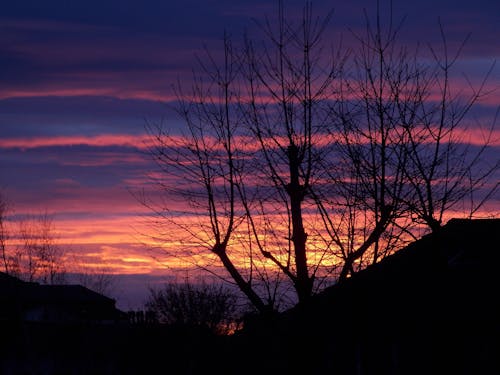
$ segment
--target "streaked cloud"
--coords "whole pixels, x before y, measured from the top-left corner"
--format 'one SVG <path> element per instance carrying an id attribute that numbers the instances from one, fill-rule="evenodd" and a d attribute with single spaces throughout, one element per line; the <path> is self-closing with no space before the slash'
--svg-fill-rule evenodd
<path id="1" fill-rule="evenodd" d="M 111 146 L 130 147 L 136 149 L 143 149 L 148 147 L 151 143 L 151 138 L 147 135 L 107 134 L 101 134 L 103 135 L 89 136 L 85 136 L 81 135 L 77 136 L 53 136 L 47 137 L 25 138 L 0 139 L 0 148 L 18 148 L 23 150 L 44 147 L 62 147 L 80 145 L 95 147 L 104 147 Z"/>

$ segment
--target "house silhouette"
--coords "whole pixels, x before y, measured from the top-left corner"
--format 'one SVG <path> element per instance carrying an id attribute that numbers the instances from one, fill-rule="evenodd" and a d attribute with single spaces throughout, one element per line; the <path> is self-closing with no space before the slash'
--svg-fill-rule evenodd
<path id="1" fill-rule="evenodd" d="M 4 273 L 0 272 L 0 323 L 16 322 L 21 323 L 35 322 L 40 323 L 82 323 L 86 322 L 101 323 L 113 322 L 120 318 L 123 313 L 116 309 L 114 300 L 80 285 L 43 285 L 31 282 L 26 282 Z"/>
<path id="2" fill-rule="evenodd" d="M 391 256 L 344 281 L 328 288 L 305 304 L 298 305 L 272 320 L 247 330 L 239 340 L 243 348 L 235 349 L 235 362 L 244 360 L 238 352 L 256 360 L 246 362 L 244 373 L 276 373 L 299 372 L 310 374 L 500 374 L 500 219 L 470 220 L 452 219 L 438 232 L 427 235 Z"/>

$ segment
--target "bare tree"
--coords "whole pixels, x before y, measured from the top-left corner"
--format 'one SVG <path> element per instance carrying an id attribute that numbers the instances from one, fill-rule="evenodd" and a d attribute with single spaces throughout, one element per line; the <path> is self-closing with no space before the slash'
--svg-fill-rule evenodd
<path id="1" fill-rule="evenodd" d="M 493 158 L 487 164 L 484 156 L 491 143 L 499 108 L 491 124 L 476 124 L 475 133 L 483 137 L 479 144 L 471 144 L 471 137 L 466 136 L 469 131 L 475 131 L 466 123 L 471 121 L 469 114 L 473 106 L 486 95 L 492 93 L 485 88 L 495 64 L 493 64 L 481 83 L 475 86 L 468 82 L 468 90 L 454 90 L 451 78 L 454 67 L 467 41 L 467 37 L 454 54 L 450 51 L 443 26 L 439 23 L 442 43 L 438 51 L 430 46 L 430 51 L 434 61 L 432 65 L 420 70 L 412 92 L 413 105 L 399 105 L 399 116 L 406 161 L 404 165 L 404 171 L 412 192 L 406 203 L 416 222 L 425 224 L 433 231 L 438 230 L 443 223 L 444 214 L 466 200 L 471 200 L 467 216 L 471 216 L 498 190 L 498 181 L 491 181 L 500 167 L 500 158 Z M 483 189 L 483 197 L 474 204 L 474 194 Z M 437 95 L 436 99 L 430 98 L 431 94 Z M 492 182 L 493 186 L 486 187 Z"/>
<path id="2" fill-rule="evenodd" d="M 2 260 L 5 273 L 9 274 L 9 267 L 7 250 L 6 248 L 8 239 L 8 235 L 6 223 L 6 216 L 8 208 L 6 199 L 5 199 L 4 195 L 0 193 L 0 248 L 2 256 Z"/>
<path id="3" fill-rule="evenodd" d="M 47 284 L 63 283 L 65 275 L 64 265 L 62 261 L 63 257 L 63 250 L 56 244 L 56 240 L 52 218 L 46 213 L 38 215 L 32 215 L 25 218 L 19 222 L 18 240 L 20 242 L 14 252 L 10 259 L 9 269 L 10 273 L 31 282 L 35 281 Z"/>
<path id="4" fill-rule="evenodd" d="M 436 84 L 429 72 L 430 67 L 419 60 L 419 50 L 398 45 L 399 26 L 382 26 L 379 11 L 374 28 L 367 22 L 366 35 L 356 35 L 359 45 L 358 50 L 331 53 L 332 48 L 321 39 L 330 16 L 323 20 L 313 18 L 310 3 L 305 6 L 301 22 L 296 24 L 287 19 L 281 2 L 276 23 L 267 20 L 259 26 L 265 37 L 260 42 L 246 37 L 242 50 L 237 51 L 229 39 L 225 38 L 222 64 L 209 54 L 200 61 L 201 72 L 190 92 L 178 85 L 179 113 L 186 125 L 186 134 L 169 135 L 162 126 L 151 128 L 155 146 L 151 151 L 163 173 L 155 176 L 168 198 L 179 197 L 187 204 L 176 210 L 171 200 L 159 205 L 144 200 L 160 216 L 184 231 L 186 235 L 180 242 L 186 245 L 186 252 L 173 254 L 179 256 L 189 255 L 195 264 L 224 278 L 224 273 L 213 265 L 218 263 L 260 312 L 277 308 L 280 292 L 293 290 L 299 303 L 305 301 L 327 281 L 344 279 L 396 250 L 412 238 L 417 212 L 415 197 L 419 197 L 420 177 L 415 172 L 421 142 L 430 142 L 439 149 L 442 138 L 417 138 L 417 125 L 427 118 L 430 130 L 434 121 L 431 115 L 422 117 L 428 107 L 427 101 Z M 448 179 L 460 178 L 455 169 L 448 169 Z M 449 148 L 444 152 L 449 161 L 454 157 L 455 149 Z M 449 91 L 445 84 L 443 101 L 450 102 Z M 160 231 L 157 239 L 161 245 L 167 235 Z M 437 189 L 431 177 L 430 188 Z M 464 197 L 457 195 L 454 202 Z M 443 211 L 451 206 L 445 203 Z"/>
<path id="5" fill-rule="evenodd" d="M 237 55 L 232 44 L 226 37 L 223 63 L 219 67 L 209 54 L 201 63 L 202 70 L 209 83 L 198 77 L 192 91 L 186 94 L 179 88 L 179 113 L 185 121 L 189 132 L 181 137 L 172 137 L 160 130 L 155 133 L 156 148 L 152 150 L 166 176 L 178 175 L 186 184 L 173 186 L 164 180 L 159 181 L 162 187 L 172 194 L 180 194 L 190 205 L 190 215 L 196 214 L 199 226 L 193 228 L 193 222 L 184 224 L 168 210 L 155 210 L 161 215 L 166 215 L 219 259 L 233 280 L 259 311 L 273 310 L 278 302 L 276 286 L 284 278 L 291 282 L 301 302 L 311 295 L 316 275 L 326 250 L 319 247 L 312 267 L 308 262 L 307 234 L 304 222 L 304 200 L 312 182 L 322 177 L 315 173 L 316 159 L 323 157 L 324 148 L 320 137 L 328 137 L 326 115 L 323 101 L 328 98 L 330 86 L 339 70 L 343 60 L 337 56 L 324 57 L 321 36 L 328 21 L 313 20 L 309 4 L 304 10 L 302 22 L 295 26 L 287 21 L 280 6 L 278 31 L 273 31 L 269 22 L 262 26 L 270 43 L 259 51 L 247 40 L 244 50 Z M 314 199 L 307 202 L 307 210 L 316 210 Z M 311 231 L 318 230 L 313 224 Z"/>
<path id="6" fill-rule="evenodd" d="M 405 243 L 410 223 L 407 217 L 407 208 L 403 203 L 406 197 L 410 194 L 404 172 L 408 157 L 405 151 L 405 139 L 401 137 L 400 110 L 419 100 L 420 91 L 427 88 L 419 83 L 422 66 L 418 62 L 417 52 L 398 44 L 399 27 L 390 20 L 387 27 L 383 27 L 378 10 L 375 25 L 371 25 L 366 15 L 366 34 L 354 34 L 359 46 L 353 52 L 338 89 L 330 107 L 332 125 L 330 129 L 338 141 L 325 170 L 330 183 L 327 195 L 315 192 L 316 201 L 321 211 L 326 234 L 336 246 L 335 254 L 340 259 L 338 277 L 341 280 L 370 264 L 375 263 Z"/>
<path id="7" fill-rule="evenodd" d="M 28 281 L 34 281 L 51 284 L 64 282 L 65 271 L 63 260 L 63 252 L 56 242 L 55 230 L 51 216 L 47 213 L 36 215 L 28 215 L 20 220 L 7 222 L 7 214 L 10 209 L 4 194 L 0 194 L 0 248 L 4 272 Z"/>
<path id="8" fill-rule="evenodd" d="M 98 293 L 109 297 L 113 291 L 116 285 L 116 281 L 113 275 L 105 270 L 97 269 L 90 269 L 86 266 L 82 271 L 78 272 L 78 277 L 77 279 L 79 284 Z"/>
<path id="9" fill-rule="evenodd" d="M 195 284 L 188 282 L 177 284 L 167 284 L 159 289 L 150 289 L 150 296 L 146 306 L 147 309 L 155 312 L 159 322 L 165 324 L 192 327 L 205 328 L 216 334 L 227 334 L 230 330 L 236 318 L 237 300 L 236 296 L 232 293 L 223 285 L 200 283 L 202 284 Z"/>
<path id="10" fill-rule="evenodd" d="M 239 255 L 234 234 L 243 222 L 246 215 L 238 204 L 238 185 L 242 178 L 242 163 L 244 159 L 236 145 L 239 119 L 234 107 L 235 100 L 240 96 L 236 80 L 239 69 L 239 63 L 230 40 L 226 38 L 224 48 L 224 61 L 220 69 L 208 54 L 209 68 L 202 64 L 204 71 L 209 77 L 208 85 L 201 77 L 197 77 L 190 93 L 185 93 L 179 84 L 178 89 L 179 103 L 178 112 L 185 121 L 187 132 L 180 137 L 172 136 L 164 132 L 163 128 L 152 129 L 156 146 L 151 150 L 165 175 L 155 180 L 173 196 L 181 196 L 188 206 L 183 209 L 190 219 L 184 223 L 179 216 L 179 211 L 174 211 L 163 205 L 159 207 L 144 202 L 157 212 L 161 217 L 165 218 L 188 234 L 188 243 L 206 256 L 209 261 L 198 265 L 208 270 L 211 256 L 215 256 L 221 263 L 233 281 L 260 311 L 267 310 L 267 304 L 256 292 L 252 284 L 252 270 L 240 270 L 234 262 Z M 170 177 L 177 176 L 180 184 L 172 185 Z"/>
<path id="11" fill-rule="evenodd" d="M 320 238 L 313 238 L 318 228 L 313 217 L 317 214 L 314 200 L 310 198 L 313 187 L 319 184 L 323 171 L 318 166 L 331 149 L 332 140 L 327 131 L 329 120 L 325 104 L 333 93 L 332 86 L 342 70 L 346 55 L 332 53 L 321 37 L 330 19 L 330 15 L 321 20 L 313 17 L 311 3 L 305 5 L 301 22 L 295 25 L 287 20 L 281 2 L 276 27 L 268 20 L 260 26 L 266 38 L 259 46 L 247 39 L 244 58 L 246 65 L 243 73 L 248 99 L 240 102 L 244 114 L 242 118 L 258 146 L 258 152 L 254 167 L 258 172 L 253 184 L 262 192 L 252 205 L 248 200 L 246 193 L 242 193 L 243 201 L 254 236 L 254 241 L 263 257 L 270 260 L 292 282 L 299 301 L 306 301 L 312 293 L 317 274 L 321 267 L 321 262 L 328 250 L 328 246 L 315 248 L 314 260 L 310 258 L 313 252 L 310 243 L 320 241 Z M 271 222 L 272 230 L 264 230 L 270 241 L 262 242 L 263 228 L 258 222 Z"/>

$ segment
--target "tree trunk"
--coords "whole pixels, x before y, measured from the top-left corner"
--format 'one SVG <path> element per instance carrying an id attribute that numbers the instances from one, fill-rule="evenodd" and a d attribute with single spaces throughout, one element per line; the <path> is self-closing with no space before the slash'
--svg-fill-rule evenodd
<path id="1" fill-rule="evenodd" d="M 299 179 L 299 168 L 300 162 L 298 153 L 300 152 L 295 145 L 291 144 L 288 148 L 288 154 L 290 174 L 290 182 L 287 187 L 287 192 L 290 198 L 291 213 L 292 221 L 292 240 L 294 248 L 297 277 L 295 284 L 299 302 L 304 302 L 311 296 L 312 290 L 312 281 L 309 277 L 308 272 L 306 248 L 307 234 L 304 229 L 301 204 L 304 198 L 304 186 L 301 185 Z"/>

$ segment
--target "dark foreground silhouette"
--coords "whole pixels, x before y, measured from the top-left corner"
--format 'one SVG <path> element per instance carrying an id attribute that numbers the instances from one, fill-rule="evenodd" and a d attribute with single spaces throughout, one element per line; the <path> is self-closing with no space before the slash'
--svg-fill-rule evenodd
<path id="1" fill-rule="evenodd" d="M 439 233 L 428 235 L 366 270 L 312 298 L 310 303 L 291 309 L 267 324 L 262 324 L 243 334 L 250 352 L 238 358 L 252 357 L 256 359 L 249 361 L 248 374 L 255 372 L 264 362 L 267 373 L 301 372 L 308 374 L 500 374 L 500 278 L 498 270 L 500 263 L 500 219 L 486 220 L 451 220 Z"/>
<path id="2" fill-rule="evenodd" d="M 6 314 L 1 315 L 2 337 L 0 352 L 0 373 L 5 374 L 238 374 L 283 374 L 287 373 L 326 374 L 487 374 L 500 373 L 500 313 L 498 268 L 500 264 L 500 219 L 485 220 L 452 220 L 437 233 L 425 237 L 379 263 L 343 282 L 327 289 L 309 301 L 281 314 L 253 319 L 247 323 L 245 329 L 229 337 L 218 337 L 203 329 L 191 327 L 168 327 L 155 324 L 130 324 L 116 315 L 114 319 L 101 319 L 98 312 L 60 321 L 37 321 Z M 1 298 L 3 312 L 9 311 L 8 298 Z M 10 290 L 2 277 L 0 291 Z"/>

